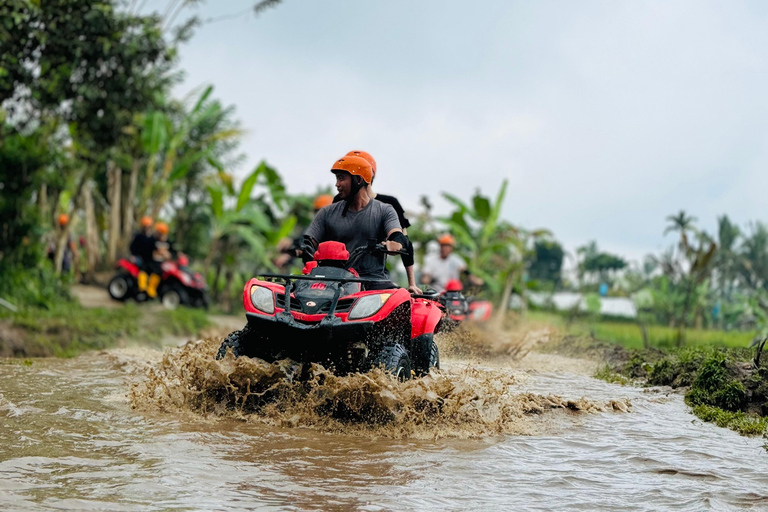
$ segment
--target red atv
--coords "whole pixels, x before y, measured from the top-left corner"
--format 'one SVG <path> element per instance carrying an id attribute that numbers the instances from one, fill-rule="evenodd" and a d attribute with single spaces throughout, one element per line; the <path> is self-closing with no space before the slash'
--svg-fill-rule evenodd
<path id="1" fill-rule="evenodd" d="M 174 309 L 180 305 L 207 308 L 209 304 L 208 287 L 200 273 L 193 273 L 188 267 L 189 261 L 186 255 L 178 253 L 175 260 L 167 260 L 161 264 L 162 272 L 158 293 L 162 304 L 169 309 Z M 111 280 L 108 286 L 108 290 L 111 297 L 116 300 L 123 301 L 130 299 L 141 301 L 149 300 L 146 292 L 139 290 L 138 283 L 139 266 L 131 259 L 120 259 L 116 264 L 118 272 Z"/>
<path id="2" fill-rule="evenodd" d="M 322 242 L 314 255 L 314 261 L 308 263 L 302 275 L 266 274 L 264 278 L 279 279 L 282 283 L 253 278 L 245 285 L 243 298 L 248 322 L 242 330 L 231 333 L 220 347 L 216 358 L 221 359 L 230 348 L 236 357 L 243 355 L 273 361 L 286 358 L 302 363 L 318 362 L 340 374 L 367 370 L 381 366 L 402 380 L 410 378 L 412 371 L 418 375 L 427 374 L 432 367 L 439 368 L 439 352 L 432 336 L 440 330 L 445 310 L 431 297 L 410 295 L 407 290 L 400 288 L 363 291 L 362 286 L 374 287 L 388 281 L 360 279 L 350 264 L 366 252 L 387 252 L 381 245 L 372 245 L 355 250 L 351 256 L 341 242 Z"/>
<path id="3" fill-rule="evenodd" d="M 445 308 L 450 319 L 451 327 L 455 327 L 462 322 L 466 320 L 477 321 L 486 321 L 490 319 L 493 309 L 490 301 L 471 298 L 467 298 L 463 293 L 463 285 L 459 279 L 448 280 L 445 290 L 439 296 L 438 300 Z"/>

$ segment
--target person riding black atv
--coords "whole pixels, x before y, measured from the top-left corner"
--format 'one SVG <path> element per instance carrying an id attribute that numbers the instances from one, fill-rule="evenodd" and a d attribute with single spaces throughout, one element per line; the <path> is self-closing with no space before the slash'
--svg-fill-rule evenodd
<path id="1" fill-rule="evenodd" d="M 342 243 L 329 241 L 321 243 L 302 275 L 263 274 L 263 279 L 252 278 L 245 286 L 243 298 L 248 323 L 243 329 L 232 333 L 221 344 L 216 358 L 222 359 L 230 349 L 235 356 L 249 356 L 271 361 L 287 358 L 302 363 L 320 363 L 341 374 L 358 371 L 365 371 L 381 366 L 402 380 L 410 378 L 412 372 L 418 375 L 427 374 L 431 368 L 439 368 L 439 353 L 433 337 L 440 330 L 444 317 L 444 310 L 432 297 L 412 296 L 406 289 L 382 287 L 381 280 L 359 278 L 353 267 L 362 255 L 375 253 L 403 254 L 389 251 L 377 244 L 359 248 L 351 255 Z M 277 279 L 283 283 L 270 282 L 265 279 Z"/>

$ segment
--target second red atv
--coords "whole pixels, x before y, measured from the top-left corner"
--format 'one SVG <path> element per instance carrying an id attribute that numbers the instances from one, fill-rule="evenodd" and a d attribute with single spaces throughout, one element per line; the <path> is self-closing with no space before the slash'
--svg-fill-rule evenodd
<path id="1" fill-rule="evenodd" d="M 382 281 L 360 278 L 350 265 L 365 251 L 385 251 L 381 246 L 373 245 L 356 250 L 352 257 L 341 242 L 322 242 L 302 275 L 283 275 L 269 274 L 261 277 L 282 281 L 273 283 L 265 279 L 252 278 L 245 286 L 243 296 L 247 325 L 241 330 L 231 333 L 220 346 L 217 357 L 221 358 L 231 349 L 236 357 L 243 355 L 273 361 L 286 358 L 302 363 L 320 363 L 338 373 L 365 371 L 382 366 L 401 380 L 428 373 L 430 368 L 439 368 L 439 353 L 433 337 L 440 330 L 445 311 L 437 301 L 425 296 L 411 296 L 407 290 L 400 288 L 365 290 L 365 286 L 376 288 Z"/>
<path id="2" fill-rule="evenodd" d="M 207 285 L 201 274 L 190 270 L 188 257 L 182 253 L 178 253 L 175 260 L 164 261 L 161 265 L 162 271 L 161 282 L 158 288 L 158 295 L 163 305 L 170 310 L 182 305 L 203 308 L 207 309 L 209 304 L 208 289 Z M 108 284 L 108 292 L 113 299 L 121 301 L 132 299 L 139 301 L 144 301 L 149 299 L 146 292 L 139 290 L 138 279 L 140 268 L 132 259 L 119 259 L 116 264 L 118 271 Z"/>
<path id="3" fill-rule="evenodd" d="M 481 300 L 470 297 L 466 297 L 463 292 L 463 286 L 460 280 L 455 279 L 447 282 L 445 290 L 439 294 L 438 300 L 446 309 L 447 314 L 450 320 L 450 328 L 456 327 L 465 320 L 476 321 L 489 321 L 493 310 L 492 303 L 486 300 Z"/>

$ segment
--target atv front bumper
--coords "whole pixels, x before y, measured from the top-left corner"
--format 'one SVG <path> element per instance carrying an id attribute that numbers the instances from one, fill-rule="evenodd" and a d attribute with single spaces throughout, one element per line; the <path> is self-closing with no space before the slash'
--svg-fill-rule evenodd
<path id="1" fill-rule="evenodd" d="M 273 317 L 251 313 L 246 313 L 249 329 L 253 334 L 248 341 L 250 346 L 245 347 L 247 352 L 255 354 L 259 357 L 288 358 L 301 362 L 331 363 L 337 366 L 344 366 L 352 363 L 350 350 L 359 350 L 366 351 L 377 342 L 374 332 L 374 321 L 344 322 L 337 317 L 326 317 L 318 323 L 306 324 L 296 321 L 294 317 L 288 313 L 282 312 Z"/>

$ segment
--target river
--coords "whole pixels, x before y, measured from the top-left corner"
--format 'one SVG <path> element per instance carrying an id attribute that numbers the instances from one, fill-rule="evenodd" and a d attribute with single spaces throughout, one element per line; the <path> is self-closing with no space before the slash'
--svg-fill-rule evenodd
<path id="1" fill-rule="evenodd" d="M 554 394 L 575 399 L 586 397 L 598 403 L 626 397 L 632 403 L 630 412 L 576 412 L 560 409 L 532 415 L 519 434 L 489 434 L 474 438 L 421 439 L 331 432 L 312 428 L 293 428 L 233 417 L 206 418 L 192 411 L 134 410 L 127 396 L 132 383 L 159 360 L 159 352 L 136 348 L 85 354 L 76 358 L 35 360 L 30 366 L 6 359 L 0 366 L 0 510 L 27 511 L 60 510 L 364 510 L 768 510 L 768 458 L 761 439 L 740 437 L 737 433 L 695 420 L 678 394 L 665 390 L 622 387 L 565 371 L 510 370 L 517 376 L 506 393 Z M 448 361 L 448 371 L 459 372 L 466 362 Z"/>

